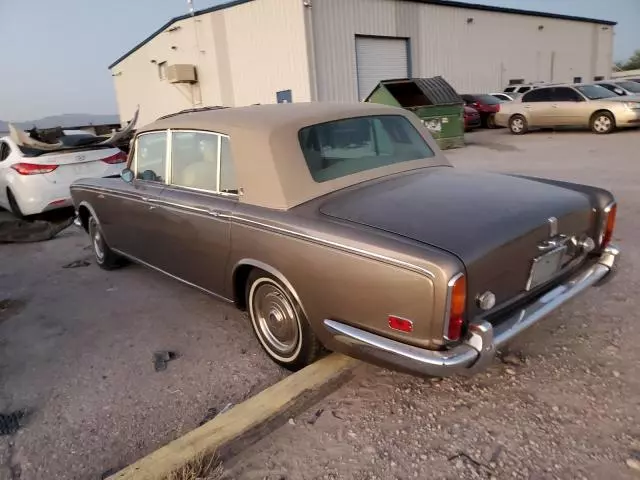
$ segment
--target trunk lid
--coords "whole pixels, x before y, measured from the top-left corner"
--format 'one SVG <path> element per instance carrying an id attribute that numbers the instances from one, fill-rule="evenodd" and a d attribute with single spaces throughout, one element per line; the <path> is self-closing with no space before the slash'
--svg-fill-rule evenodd
<path id="1" fill-rule="evenodd" d="M 541 255 L 539 245 L 551 237 L 550 216 L 557 219 L 558 233 L 578 237 L 590 233 L 592 218 L 590 201 L 586 195 L 573 190 L 533 180 L 505 175 L 462 171 L 448 167 L 434 167 L 415 173 L 396 177 L 340 194 L 324 203 L 319 210 L 325 215 L 377 228 L 438 247 L 455 255 L 464 263 L 467 273 L 468 296 L 469 302 L 468 311 L 471 316 L 481 313 L 473 301 L 477 295 L 490 290 L 496 295 L 497 305 L 512 300 L 526 290 L 533 259 Z M 566 256 L 561 260 L 565 266 L 573 258 Z"/>
<path id="2" fill-rule="evenodd" d="M 57 151 L 46 153 L 33 157 L 26 157 L 24 161 L 31 164 L 46 165 L 56 165 L 59 167 L 49 174 L 44 175 L 44 178 L 53 183 L 71 184 L 75 179 L 90 177 L 103 177 L 117 174 L 125 166 L 126 158 L 125 154 L 116 148 L 110 147 L 100 148 L 93 147 L 89 148 L 84 148 L 74 149 L 70 151 Z M 117 155 L 121 155 L 123 160 L 119 163 L 107 163 L 104 159 L 113 158 Z"/>

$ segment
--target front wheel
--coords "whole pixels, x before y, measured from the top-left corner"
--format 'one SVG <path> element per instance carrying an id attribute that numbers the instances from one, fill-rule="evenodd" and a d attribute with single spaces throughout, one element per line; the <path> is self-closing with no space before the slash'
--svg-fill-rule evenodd
<path id="1" fill-rule="evenodd" d="M 246 290 L 246 304 L 254 332 L 264 350 L 275 362 L 288 369 L 294 371 L 298 370 L 310 364 L 320 355 L 321 345 L 311 328 L 302 309 L 290 291 L 279 280 L 263 271 L 257 269 L 252 271 L 248 278 Z"/>
<path id="2" fill-rule="evenodd" d="M 104 238 L 101 228 L 95 218 L 91 216 L 88 222 L 88 228 L 89 234 L 92 244 L 92 248 L 96 262 L 100 267 L 106 270 L 111 270 L 123 266 L 125 262 L 123 258 L 111 250 Z"/>
<path id="3" fill-rule="evenodd" d="M 590 127 L 592 131 L 597 134 L 607 134 L 612 132 L 615 128 L 615 120 L 612 114 L 608 112 L 598 112 L 594 114 L 591 120 Z"/>
<path id="4" fill-rule="evenodd" d="M 528 126 L 527 121 L 525 117 L 521 115 L 513 115 L 509 120 L 509 128 L 512 134 L 519 135 L 525 134 L 528 130 Z"/>

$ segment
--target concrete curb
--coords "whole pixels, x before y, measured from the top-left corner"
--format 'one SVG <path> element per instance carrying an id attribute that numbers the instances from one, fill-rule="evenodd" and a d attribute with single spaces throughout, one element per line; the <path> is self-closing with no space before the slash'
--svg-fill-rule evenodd
<path id="1" fill-rule="evenodd" d="M 245 447 L 261 438 L 292 416 L 327 394 L 349 379 L 351 371 L 359 362 L 346 356 L 334 353 L 291 375 L 185 435 L 173 441 L 111 476 L 106 480 L 161 480 L 177 469 L 200 456 L 216 452 L 224 459 L 235 455 Z"/>

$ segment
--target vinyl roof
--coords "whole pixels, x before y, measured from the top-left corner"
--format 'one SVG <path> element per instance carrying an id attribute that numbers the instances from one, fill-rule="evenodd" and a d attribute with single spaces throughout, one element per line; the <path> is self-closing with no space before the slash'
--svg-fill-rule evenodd
<path id="1" fill-rule="evenodd" d="M 308 102 L 260 105 L 188 112 L 161 119 L 139 129 L 137 135 L 155 131 L 178 130 L 213 132 L 230 136 L 230 145 L 238 187 L 242 189 L 241 202 L 262 207 L 283 210 L 289 209 L 315 198 L 356 184 L 390 175 L 437 165 L 450 165 L 440 152 L 432 136 L 416 115 L 402 108 L 369 103 Z M 312 177 L 300 144 L 299 131 L 308 126 L 339 120 L 378 115 L 392 115 L 405 117 L 424 138 L 433 152 L 433 156 L 373 168 L 317 183 Z"/>
<path id="2" fill-rule="evenodd" d="M 515 14 L 539 17 L 593 23 L 614 26 L 617 22 L 599 19 L 568 15 L 557 14 L 535 11 L 485 5 L 474 3 L 469 3 L 453 0 L 397 0 L 400 1 L 406 1 L 475 10 Z M 171 19 L 161 27 L 109 65 L 109 70 L 167 29 L 176 22 L 190 18 L 192 14 L 185 14 Z M 225 9 L 251 2 L 256 0 L 235 0 L 205 9 L 194 12 L 193 16 L 198 16 Z"/>

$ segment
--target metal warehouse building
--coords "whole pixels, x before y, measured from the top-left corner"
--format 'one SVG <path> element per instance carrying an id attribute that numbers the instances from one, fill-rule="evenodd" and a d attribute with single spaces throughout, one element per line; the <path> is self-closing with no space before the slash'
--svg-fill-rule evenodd
<path id="1" fill-rule="evenodd" d="M 314 101 L 362 101 L 381 79 L 443 75 L 461 94 L 495 91 L 516 80 L 558 82 L 585 81 L 610 77 L 613 60 L 613 22 L 608 21 L 479 5 L 446 0 L 237 0 L 232 2 L 174 18 L 111 65 L 120 115 L 123 121 L 130 119 L 137 105 L 141 105 L 141 122 L 147 122 L 170 112 L 206 105 L 235 106 L 262 103 Z"/>

